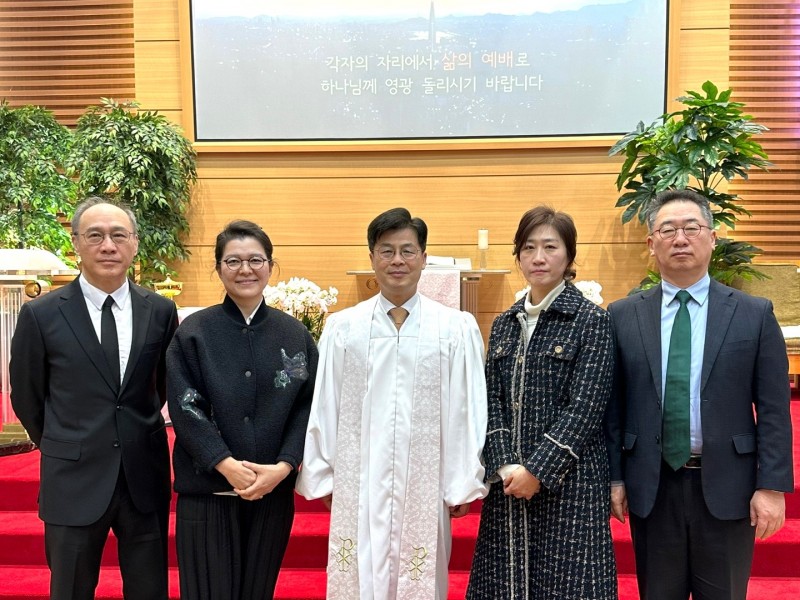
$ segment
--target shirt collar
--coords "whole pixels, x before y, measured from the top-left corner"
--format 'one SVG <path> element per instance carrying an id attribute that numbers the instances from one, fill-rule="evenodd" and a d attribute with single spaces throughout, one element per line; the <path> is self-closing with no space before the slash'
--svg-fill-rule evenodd
<path id="1" fill-rule="evenodd" d="M 417 292 L 403 304 L 401 306 L 407 310 L 410 315 L 412 311 L 416 306 L 419 302 L 419 293 Z M 378 301 L 384 313 L 388 313 L 389 309 L 395 308 L 395 305 L 379 293 L 379 297 Z"/>
<path id="2" fill-rule="evenodd" d="M 261 304 L 258 304 L 255 309 L 245 320 L 248 325 L 251 324 L 252 321 L 258 311 L 261 307 Z"/>
<path id="3" fill-rule="evenodd" d="M 662 306 L 665 307 L 671 304 L 679 290 L 685 289 L 700 306 L 704 305 L 708 297 L 710 285 L 710 276 L 706 273 L 699 281 L 686 288 L 680 288 L 664 280 L 661 281 L 662 293 Z"/>
<path id="4" fill-rule="evenodd" d="M 119 308 L 124 309 L 129 298 L 130 294 L 129 281 L 126 279 L 122 286 L 110 294 L 92 285 L 81 274 L 79 281 L 83 295 L 99 310 L 101 310 L 107 296 L 111 295 Z"/>

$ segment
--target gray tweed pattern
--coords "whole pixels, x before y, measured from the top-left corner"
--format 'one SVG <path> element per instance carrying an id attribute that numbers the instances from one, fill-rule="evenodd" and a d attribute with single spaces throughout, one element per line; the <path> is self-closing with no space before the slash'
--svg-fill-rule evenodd
<path id="1" fill-rule="evenodd" d="M 522 299 L 495 319 L 490 336 L 486 366 L 489 418 L 484 457 L 488 479 L 504 464 L 520 463 L 541 480 L 543 489 L 529 501 L 504 495 L 502 482 L 494 482 L 483 504 L 481 522 L 467 595 L 468 600 L 524 599 L 529 600 L 604 600 L 617 598 L 616 568 L 609 523 L 609 470 L 601 423 L 610 397 L 614 357 L 612 327 L 608 313 L 584 298 L 570 283 L 546 311 L 541 313 L 529 344 L 525 347 L 526 316 Z"/>

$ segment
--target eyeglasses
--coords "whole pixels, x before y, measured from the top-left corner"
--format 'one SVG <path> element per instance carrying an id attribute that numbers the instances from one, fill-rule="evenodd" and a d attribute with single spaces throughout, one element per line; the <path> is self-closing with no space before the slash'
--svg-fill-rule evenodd
<path id="1" fill-rule="evenodd" d="M 109 237 L 115 245 L 120 245 L 129 242 L 134 233 L 124 230 L 118 230 L 108 233 L 93 230 L 82 233 L 76 233 L 72 235 L 81 235 L 87 244 L 93 246 L 99 245 L 103 243 L 106 237 Z"/>
<path id="2" fill-rule="evenodd" d="M 231 271 L 236 271 L 240 270 L 243 264 L 247 263 L 250 269 L 254 271 L 260 270 L 266 263 L 271 263 L 271 260 L 256 256 L 248 259 L 240 259 L 236 257 L 232 257 L 221 261 L 220 262 L 225 264 Z"/>
<path id="3" fill-rule="evenodd" d="M 408 247 L 399 250 L 399 253 L 402 259 L 408 261 L 415 259 L 420 254 L 420 250 Z M 385 248 L 377 251 L 377 255 L 384 261 L 390 261 L 394 258 L 398 251 L 391 248 Z"/>
<path id="4" fill-rule="evenodd" d="M 662 240 L 670 240 L 676 237 L 678 231 L 681 230 L 687 238 L 694 238 L 698 237 L 703 229 L 710 229 L 710 227 L 697 224 L 690 224 L 683 227 L 675 227 L 670 225 L 664 226 L 654 232 L 659 234 Z"/>

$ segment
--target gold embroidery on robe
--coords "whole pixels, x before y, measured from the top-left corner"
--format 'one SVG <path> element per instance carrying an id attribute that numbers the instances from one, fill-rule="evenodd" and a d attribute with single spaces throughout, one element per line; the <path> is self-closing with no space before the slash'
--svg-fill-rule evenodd
<path id="1" fill-rule="evenodd" d="M 421 579 L 427 565 L 425 560 L 428 556 L 428 552 L 425 547 L 413 547 L 414 553 L 408 563 L 408 572 L 409 570 L 411 580 L 417 581 Z"/>
<path id="2" fill-rule="evenodd" d="M 339 571 L 346 572 L 350 570 L 354 557 L 356 544 L 351 538 L 340 538 L 341 542 L 340 547 L 336 553 L 336 559 Z"/>

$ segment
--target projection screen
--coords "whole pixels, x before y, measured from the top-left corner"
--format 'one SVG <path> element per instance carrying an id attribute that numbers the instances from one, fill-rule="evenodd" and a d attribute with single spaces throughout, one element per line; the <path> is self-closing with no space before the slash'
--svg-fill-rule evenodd
<path id="1" fill-rule="evenodd" d="M 280 3 L 261 0 L 191 0 L 191 37 L 195 130 L 196 141 L 270 141 L 442 139 L 601 135 L 615 135 L 629 131 L 640 120 L 650 121 L 665 111 L 668 22 L 668 0 L 379 0 L 294 0 Z"/>

